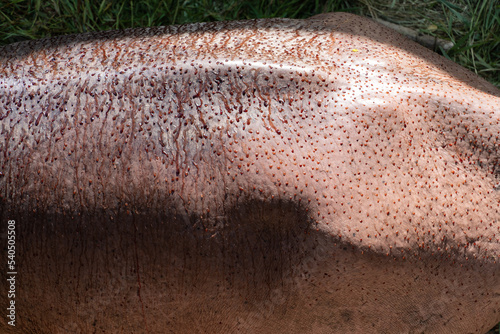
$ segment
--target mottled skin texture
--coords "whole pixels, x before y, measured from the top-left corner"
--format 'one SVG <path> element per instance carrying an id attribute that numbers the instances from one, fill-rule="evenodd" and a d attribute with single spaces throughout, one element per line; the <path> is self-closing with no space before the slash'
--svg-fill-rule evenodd
<path id="1" fill-rule="evenodd" d="M 43 333 L 142 332 L 165 333 L 483 333 L 500 320 L 500 192 L 495 189 L 499 181 L 500 92 L 474 74 L 365 18 L 337 13 L 301 20 L 281 19 L 201 24 L 78 35 L 15 44 L 0 48 L 0 208 L 2 241 L 5 246 L 7 219 L 16 219 L 18 260 L 17 333 Z M 0 332 L 7 329 L 6 317 L 0 317 Z M 6 307 L 2 291 L 1 308 Z"/>

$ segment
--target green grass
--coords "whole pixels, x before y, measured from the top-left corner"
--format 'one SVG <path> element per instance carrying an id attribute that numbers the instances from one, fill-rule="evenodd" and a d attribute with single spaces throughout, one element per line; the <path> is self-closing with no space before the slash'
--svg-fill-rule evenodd
<path id="1" fill-rule="evenodd" d="M 99 0 L 58 0 L 44 1 L 40 0 L 22 1 L 17 0 L 0 4 L 0 16 L 6 20 L 0 24 L 0 43 L 4 44 L 20 40 L 49 36 L 66 33 L 75 33 L 96 30 L 119 29 L 134 27 L 179 24 L 192 22 L 243 19 L 275 17 L 307 17 L 313 14 L 328 11 L 345 10 L 349 7 L 346 1 L 313 1 L 293 0 L 285 2 L 267 1 L 242 1 L 238 0 L 230 1 L 192 0 L 179 1 L 171 0 L 129 0 L 121 1 Z"/>
<path id="2" fill-rule="evenodd" d="M 224 1 L 202 0 L 129 0 L 120 1 L 100 0 L 0 0 L 0 45 L 28 39 L 34 39 L 63 34 L 135 27 L 180 24 L 192 22 L 277 17 L 304 18 L 323 12 L 334 11 L 346 11 L 369 16 L 374 16 L 453 41 L 455 45 L 451 50 L 442 53 L 447 57 L 482 76 L 500 88 L 500 3 L 496 0 L 361 0 L 357 1 L 339 0 L 293 0 L 285 1 L 263 0 L 234 0 Z M 500 333 L 497 325 L 496 333 Z"/>
<path id="3" fill-rule="evenodd" d="M 450 54 L 453 60 L 473 70 L 477 73 L 487 78 L 498 87 L 500 83 L 500 3 L 492 0 L 483 2 L 467 0 L 467 5 L 470 10 L 469 15 L 462 15 L 445 0 L 439 0 L 446 14 L 442 29 L 448 32 L 448 38 L 457 44 Z M 455 21 L 459 21 L 460 25 L 465 33 L 459 31 L 455 32 L 447 27 L 453 27 Z"/>

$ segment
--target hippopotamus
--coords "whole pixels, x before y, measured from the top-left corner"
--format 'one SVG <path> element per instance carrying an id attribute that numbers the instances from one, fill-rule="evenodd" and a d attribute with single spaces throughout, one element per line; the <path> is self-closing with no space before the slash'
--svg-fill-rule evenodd
<path id="1" fill-rule="evenodd" d="M 275 19 L 206 23 L 78 34 L 11 44 L 0 48 L 0 196 L 2 261 L 13 261 L 2 272 L 1 332 L 40 333 L 484 333 L 500 321 L 500 150 L 500 90 L 471 72 L 367 18 L 345 13 L 328 13 L 303 20 Z"/>

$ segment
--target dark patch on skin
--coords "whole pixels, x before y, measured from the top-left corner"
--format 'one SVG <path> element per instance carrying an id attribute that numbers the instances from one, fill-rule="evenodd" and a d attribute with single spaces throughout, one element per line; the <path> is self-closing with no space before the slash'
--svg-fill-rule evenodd
<path id="1" fill-rule="evenodd" d="M 344 310 L 346 311 L 342 311 L 341 314 L 342 320 L 347 323 L 351 321 L 352 319 L 352 313 L 348 310 Z"/>
<path id="2" fill-rule="evenodd" d="M 115 212 L 83 212 L 79 217 L 63 214 L 54 215 L 41 212 L 26 215 L 9 212 L 25 221 L 35 221 L 40 223 L 19 226 L 19 234 L 23 236 L 19 246 L 19 257 L 25 261 L 29 258 L 44 258 L 41 263 L 50 262 L 50 266 L 41 268 L 40 276 L 51 275 L 59 267 L 81 272 L 75 279 L 92 281 L 92 275 L 98 272 L 116 271 L 126 275 L 126 267 L 133 271 L 135 251 L 141 252 L 141 270 L 151 273 L 156 272 L 161 276 L 170 277 L 186 284 L 188 292 L 207 276 L 214 276 L 227 283 L 241 285 L 254 296 L 258 293 L 263 293 L 285 283 L 297 264 L 307 255 L 305 245 L 314 242 L 307 216 L 302 208 L 293 203 L 280 201 L 262 202 L 249 200 L 227 210 L 227 215 L 209 223 L 193 215 L 188 218 L 174 213 L 172 209 L 139 212 L 136 205 L 129 203 L 130 210 Z M 61 256 L 57 254 L 80 254 L 87 253 L 81 263 L 75 263 L 73 257 Z M 186 272 L 186 276 L 192 280 L 179 276 L 180 271 Z M 69 271 L 59 272 L 60 276 L 68 275 Z M 156 255 L 151 259 L 147 254 Z M 105 262 L 111 260 L 115 264 Z"/>

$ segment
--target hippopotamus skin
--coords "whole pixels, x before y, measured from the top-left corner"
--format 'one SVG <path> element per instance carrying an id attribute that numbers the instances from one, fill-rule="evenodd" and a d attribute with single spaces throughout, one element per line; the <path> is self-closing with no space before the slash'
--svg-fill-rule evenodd
<path id="1" fill-rule="evenodd" d="M 14 44 L 0 48 L 0 200 L 2 242 L 6 246 L 7 220 L 16 221 L 16 325 L 13 329 L 2 315 L 0 331 L 29 333 L 484 333 L 500 320 L 500 202 L 499 181 L 500 91 L 468 71 L 368 19 L 344 13 L 330 13 L 303 20 L 278 19 L 209 23 L 82 34 Z M 8 303 L 2 296 L 2 310 Z"/>

